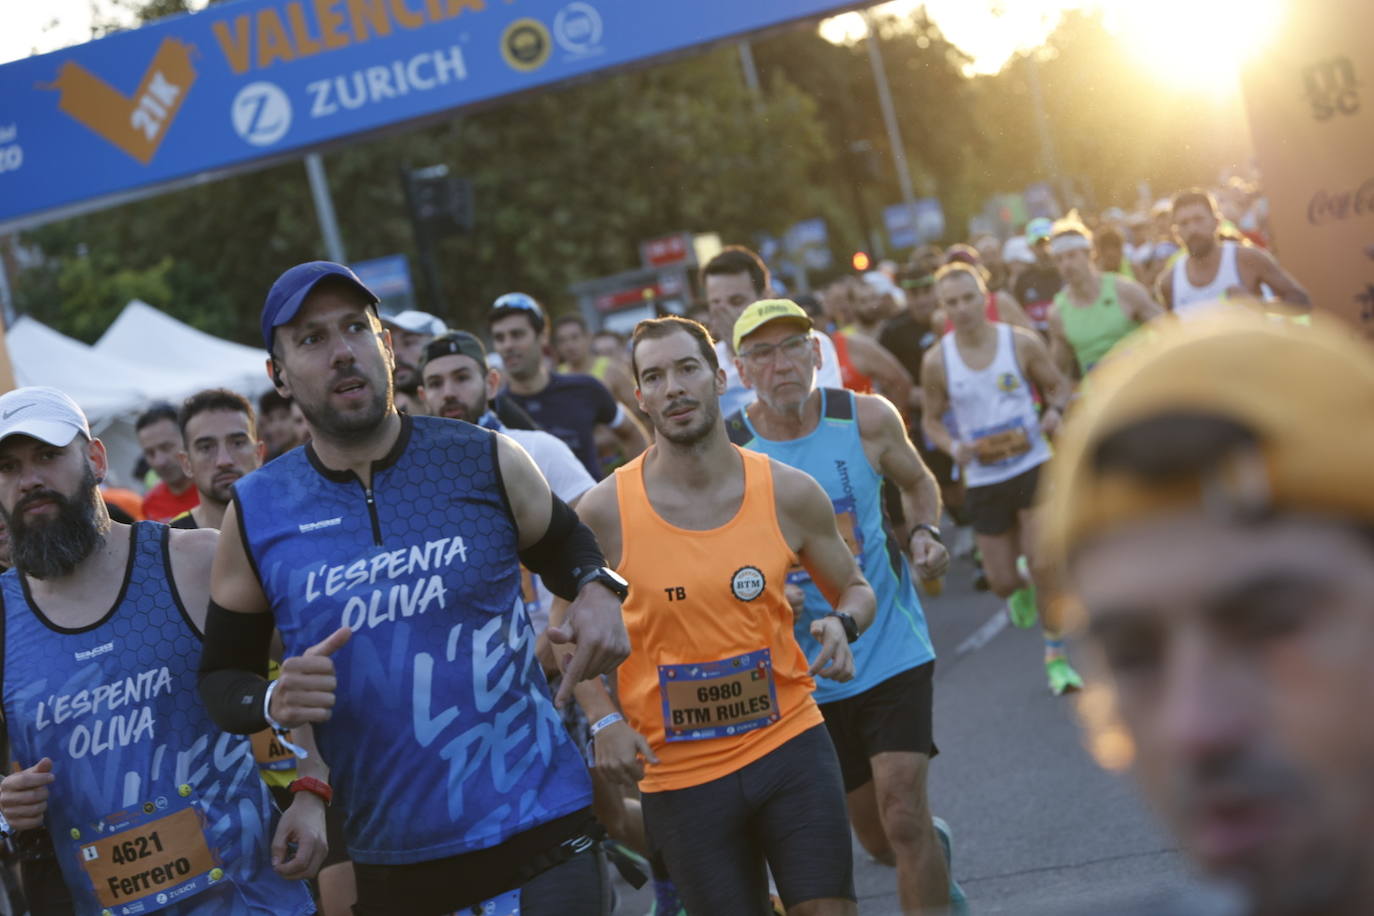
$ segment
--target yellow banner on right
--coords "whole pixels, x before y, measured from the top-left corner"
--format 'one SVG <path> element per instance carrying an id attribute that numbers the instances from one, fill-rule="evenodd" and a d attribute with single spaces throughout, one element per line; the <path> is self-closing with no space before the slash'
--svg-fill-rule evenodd
<path id="1" fill-rule="evenodd" d="M 1247 67 L 1242 83 L 1264 190 L 1270 201 L 1270 223 L 1280 261 L 1308 290 L 1318 308 L 1341 315 L 1374 340 L 1374 16 L 1372 0 L 1289 0 L 1286 20 L 1267 52 Z"/>

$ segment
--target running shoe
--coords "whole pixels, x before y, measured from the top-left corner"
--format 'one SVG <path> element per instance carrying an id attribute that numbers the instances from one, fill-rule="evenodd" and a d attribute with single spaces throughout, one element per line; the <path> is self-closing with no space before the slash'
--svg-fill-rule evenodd
<path id="1" fill-rule="evenodd" d="M 954 877 L 952 866 L 952 830 L 944 819 L 937 816 L 932 818 L 933 825 L 939 839 L 947 866 L 949 877 L 949 913 L 953 916 L 967 916 L 969 909 L 966 895 Z"/>
<path id="2" fill-rule="evenodd" d="M 1008 611 L 1012 624 L 1021 628 L 1031 628 L 1037 621 L 1036 592 L 1033 584 L 1029 584 L 1011 594 L 1008 599 Z M 1024 555 L 1017 558 L 1016 568 L 1023 581 L 1027 583 L 1031 582 L 1028 560 Z"/>
<path id="3" fill-rule="evenodd" d="M 1032 628 L 1037 621 L 1036 594 L 1034 586 L 1026 586 L 1012 593 L 1007 600 L 1007 605 L 1009 617 L 1013 625 L 1022 628 Z"/>
<path id="4" fill-rule="evenodd" d="M 982 592 L 990 590 L 990 585 L 984 568 L 982 562 L 981 552 L 975 548 L 972 554 L 973 565 L 974 569 L 972 581 L 973 590 Z"/>
<path id="5" fill-rule="evenodd" d="M 1050 689 L 1055 696 L 1083 689 L 1083 682 L 1080 676 L 1069 663 L 1066 657 L 1059 655 L 1046 659 L 1045 665 Z"/>

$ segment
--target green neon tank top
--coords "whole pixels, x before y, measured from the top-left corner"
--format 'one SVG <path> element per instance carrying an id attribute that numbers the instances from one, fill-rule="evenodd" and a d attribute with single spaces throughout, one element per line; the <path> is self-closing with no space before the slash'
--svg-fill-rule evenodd
<path id="1" fill-rule="evenodd" d="M 1078 361 L 1081 371 L 1085 374 L 1121 339 L 1138 327 L 1139 323 L 1131 319 L 1121 306 L 1117 293 L 1117 276 L 1112 273 L 1104 273 L 1098 298 L 1088 306 L 1079 306 L 1070 299 L 1068 286 L 1055 295 L 1055 300 L 1065 333 Z"/>

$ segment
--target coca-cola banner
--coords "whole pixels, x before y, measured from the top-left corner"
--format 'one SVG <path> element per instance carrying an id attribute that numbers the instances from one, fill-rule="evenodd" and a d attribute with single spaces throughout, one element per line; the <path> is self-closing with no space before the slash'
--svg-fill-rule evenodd
<path id="1" fill-rule="evenodd" d="M 1243 84 L 1263 183 L 1270 200 L 1270 219 L 1280 261 L 1309 290 L 1317 307 L 1341 314 L 1374 339 L 1374 40 L 1374 3 L 1369 0 L 1307 0 L 1289 5 L 1288 22 L 1268 53 L 1248 68 Z"/>

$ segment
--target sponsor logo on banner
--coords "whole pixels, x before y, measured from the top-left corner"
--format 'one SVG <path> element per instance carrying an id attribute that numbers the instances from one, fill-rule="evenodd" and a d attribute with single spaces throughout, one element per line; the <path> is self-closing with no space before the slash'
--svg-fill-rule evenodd
<path id="1" fill-rule="evenodd" d="M 23 151 L 21 146 L 17 143 L 18 131 L 16 123 L 5 126 L 0 126 L 0 173 L 17 170 L 23 165 Z"/>
<path id="2" fill-rule="evenodd" d="M 236 95 L 231 106 L 231 118 L 235 131 L 243 140 L 255 146 L 267 146 L 280 141 L 290 128 L 292 116 L 291 104 L 285 92 L 275 84 L 265 81 L 257 81 L 244 86 Z"/>
<path id="3" fill-rule="evenodd" d="M 530 18 L 524 18 L 512 22 L 505 30 L 501 39 L 501 50 L 506 63 L 515 70 L 526 72 L 534 71 L 543 66 L 549 58 L 552 50 L 552 39 L 548 30 L 541 21 Z"/>
<path id="4" fill-rule="evenodd" d="M 196 79 L 196 71 L 191 62 L 193 47 L 174 38 L 163 39 L 132 98 L 125 96 L 102 79 L 73 60 L 64 61 L 55 82 L 43 87 L 60 91 L 60 109 L 143 164 L 148 164 L 156 153 Z"/>
<path id="5" fill-rule="evenodd" d="M 559 46 L 570 55 L 587 56 L 600 52 L 603 29 L 602 17 L 590 3 L 578 1 L 570 3 L 558 12 L 554 20 L 553 36 Z"/>

